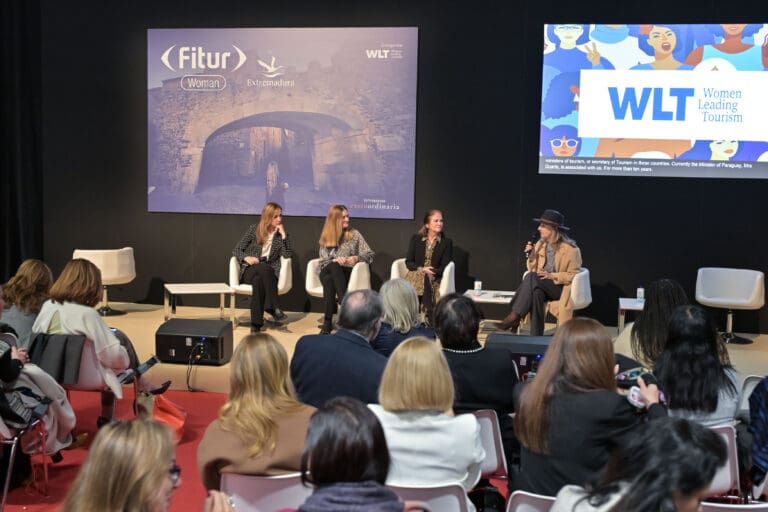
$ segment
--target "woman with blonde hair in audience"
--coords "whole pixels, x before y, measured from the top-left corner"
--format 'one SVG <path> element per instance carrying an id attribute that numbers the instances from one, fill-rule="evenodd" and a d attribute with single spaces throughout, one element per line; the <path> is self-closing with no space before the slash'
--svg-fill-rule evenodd
<path id="1" fill-rule="evenodd" d="M 165 425 L 149 421 L 138 420 L 126 422 L 118 422 L 104 426 L 99 432 L 89 450 L 88 455 L 64 502 L 61 512 L 164 512 L 168 510 L 175 490 L 181 485 L 181 468 L 176 464 L 174 446 L 169 429 Z M 224 512 L 233 510 L 225 494 L 210 490 L 203 508 L 203 512 Z"/>
<path id="2" fill-rule="evenodd" d="M 454 385 L 449 368 L 441 349 L 433 340 L 423 337 L 406 339 L 393 351 L 385 368 L 379 388 L 379 405 L 369 404 L 369 408 L 377 415 L 384 429 L 392 461 L 387 483 L 393 485 L 436 485 L 459 482 L 467 492 L 476 485 L 482 475 L 480 466 L 485 454 L 481 443 L 479 425 L 472 414 L 453 415 Z M 474 511 L 474 506 L 468 501 L 469 508 Z"/>
<path id="3" fill-rule="evenodd" d="M 8 280 L 3 286 L 6 304 L 6 308 L 0 318 L 0 322 L 8 325 L 14 329 L 18 339 L 18 348 L 28 349 L 31 339 L 32 327 L 43 303 L 48 299 L 49 290 L 53 282 L 53 278 L 50 268 L 42 261 L 35 259 L 27 259 L 21 263 L 15 275 Z"/>
<path id="4" fill-rule="evenodd" d="M 348 284 L 352 269 L 360 261 L 368 263 L 372 262 L 375 254 L 368 245 L 360 232 L 350 226 L 348 209 L 343 205 L 336 204 L 330 207 L 319 239 L 319 259 L 319 276 L 323 287 L 324 319 L 320 334 L 330 334 L 332 327 L 332 319 L 337 301 L 341 301 L 346 293 Z"/>
<path id="5" fill-rule="evenodd" d="M 553 496 L 566 484 L 584 485 L 595 480 L 613 452 L 644 426 L 644 418 L 628 400 L 617 392 L 615 375 L 616 371 L 612 341 L 604 326 L 595 320 L 584 318 L 574 318 L 559 327 L 532 382 L 525 386 L 515 420 L 515 431 L 521 444 L 521 469 L 511 488 Z M 638 385 L 650 417 L 665 416 L 667 412 L 660 403 L 658 387 L 653 384 L 647 385 L 640 377 Z"/>
<path id="6" fill-rule="evenodd" d="M 381 286 L 379 293 L 384 306 L 384 317 L 378 335 L 370 342 L 375 351 L 387 356 L 405 339 L 416 336 L 423 336 L 432 339 L 436 338 L 434 330 L 421 322 L 418 299 L 416 292 L 412 285 L 404 279 L 391 279 Z"/>
<path id="7" fill-rule="evenodd" d="M 238 345 L 231 362 L 230 391 L 228 399 L 219 412 L 219 417 L 209 425 L 198 448 L 198 467 L 205 489 L 218 489 L 222 473 L 273 475 L 300 470 L 302 451 L 310 417 L 316 408 L 300 403 L 297 399 L 290 378 L 288 357 L 282 345 L 273 337 L 265 333 L 247 335 Z"/>

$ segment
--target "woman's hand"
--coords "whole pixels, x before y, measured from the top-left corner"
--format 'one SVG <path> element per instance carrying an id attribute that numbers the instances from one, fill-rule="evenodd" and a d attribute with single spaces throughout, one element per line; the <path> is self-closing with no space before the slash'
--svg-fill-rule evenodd
<path id="1" fill-rule="evenodd" d="M 426 274 L 433 277 L 435 276 L 434 267 L 428 266 L 430 267 L 422 267 L 422 271 Z"/>
<path id="2" fill-rule="evenodd" d="M 246 256 L 244 259 L 244 260 L 247 264 L 252 265 L 259 263 L 259 259 L 253 256 Z"/>
<path id="3" fill-rule="evenodd" d="M 539 270 L 538 272 L 537 270 L 537 275 L 542 279 L 553 279 L 553 275 L 552 273 L 541 270 Z"/>
<path id="4" fill-rule="evenodd" d="M 531 241 L 527 242 L 524 249 L 524 253 L 529 255 L 533 253 L 534 247 L 534 246 Z"/>
<path id="5" fill-rule="evenodd" d="M 14 347 L 11 347 L 11 355 L 12 359 L 15 359 L 19 360 L 23 363 L 29 363 L 29 357 L 26 349 Z"/>
<path id="6" fill-rule="evenodd" d="M 209 490 L 203 506 L 203 512 L 231 512 L 235 509 L 230 497 L 226 494 L 219 491 Z"/>
<path id="7" fill-rule="evenodd" d="M 660 402 L 660 393 L 657 385 L 655 384 L 646 385 L 646 384 L 642 377 L 638 377 L 637 384 L 640 390 L 640 393 L 648 408 L 653 404 L 656 404 Z"/>
<path id="8" fill-rule="evenodd" d="M 277 226 L 276 231 L 278 231 L 283 239 L 284 238 L 287 236 L 287 235 L 283 225 L 281 224 Z"/>

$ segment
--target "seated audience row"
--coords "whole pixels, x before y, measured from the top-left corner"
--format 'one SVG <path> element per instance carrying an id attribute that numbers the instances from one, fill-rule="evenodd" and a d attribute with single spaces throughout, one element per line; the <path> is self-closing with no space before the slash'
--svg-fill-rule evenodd
<path id="1" fill-rule="evenodd" d="M 405 279 L 391 279 L 382 284 L 379 293 L 382 300 L 384 311 L 383 320 L 378 333 L 371 341 L 374 350 L 382 355 L 389 356 L 396 347 L 405 339 L 416 336 L 422 336 L 433 339 L 436 337 L 433 329 L 421 322 L 418 299 L 415 289 Z"/>

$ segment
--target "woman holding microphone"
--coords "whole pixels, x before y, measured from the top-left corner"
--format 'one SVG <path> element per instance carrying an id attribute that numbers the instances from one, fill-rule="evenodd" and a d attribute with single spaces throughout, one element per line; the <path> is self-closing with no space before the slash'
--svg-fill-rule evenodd
<path id="1" fill-rule="evenodd" d="M 548 301 L 557 301 L 552 309 L 561 324 L 573 317 L 570 287 L 574 277 L 580 271 L 582 260 L 580 250 L 572 239 L 565 234 L 571 229 L 564 225 L 564 215 L 555 210 L 546 209 L 539 219 L 534 217 L 533 221 L 539 223 L 538 230 L 540 238 L 534 246 L 530 241 L 525 248 L 528 272 L 525 276 L 512 302 L 512 310 L 506 318 L 498 324 L 498 329 L 516 331 L 522 318 L 531 313 L 531 335 L 539 336 L 543 335 L 545 320 L 545 306 Z"/>
<path id="2" fill-rule="evenodd" d="M 276 321 L 284 320 L 287 316 L 279 309 L 277 285 L 281 264 L 281 257 L 290 258 L 292 254 L 291 241 L 282 223 L 282 208 L 278 203 L 270 202 L 264 206 L 259 223 L 250 225 L 241 239 L 232 251 L 240 263 L 240 282 L 252 284 L 253 289 L 251 304 L 251 332 L 258 332 L 264 325 L 264 311 L 270 313 Z"/>

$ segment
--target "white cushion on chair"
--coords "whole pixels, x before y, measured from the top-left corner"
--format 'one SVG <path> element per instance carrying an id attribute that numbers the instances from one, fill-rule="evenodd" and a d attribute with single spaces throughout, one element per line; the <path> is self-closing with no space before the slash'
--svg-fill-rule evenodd
<path id="1" fill-rule="evenodd" d="M 103 285 L 125 284 L 130 282 L 136 277 L 134 252 L 132 247 L 125 247 L 121 249 L 95 250 L 89 250 L 75 249 L 73 252 L 73 259 L 81 258 L 89 261 L 99 268 Z"/>
<path id="2" fill-rule="evenodd" d="M 452 261 L 446 265 L 440 282 L 439 293 L 441 297 L 455 292 L 455 263 Z M 405 258 L 400 258 L 393 261 L 391 268 L 390 279 L 404 278 L 408 271 L 407 267 L 405 263 Z"/>
<path id="3" fill-rule="evenodd" d="M 573 303 L 573 310 L 583 309 L 590 305 L 592 301 L 590 278 L 590 273 L 588 269 L 584 267 L 582 267 L 579 273 L 576 274 L 571 284 L 571 299 Z"/>
<path id="4" fill-rule="evenodd" d="M 752 310 L 762 308 L 765 302 L 764 277 L 763 272 L 754 270 L 729 268 L 706 267 L 698 269 L 695 298 L 699 303 L 707 306 L 720 308 Z"/>
<path id="5" fill-rule="evenodd" d="M 229 286 L 234 290 L 236 294 L 252 295 L 252 285 L 240 283 L 240 267 L 238 259 L 234 256 L 230 258 L 229 269 Z M 281 264 L 277 287 L 279 295 L 283 295 L 289 292 L 292 288 L 292 259 L 281 257 Z"/>

